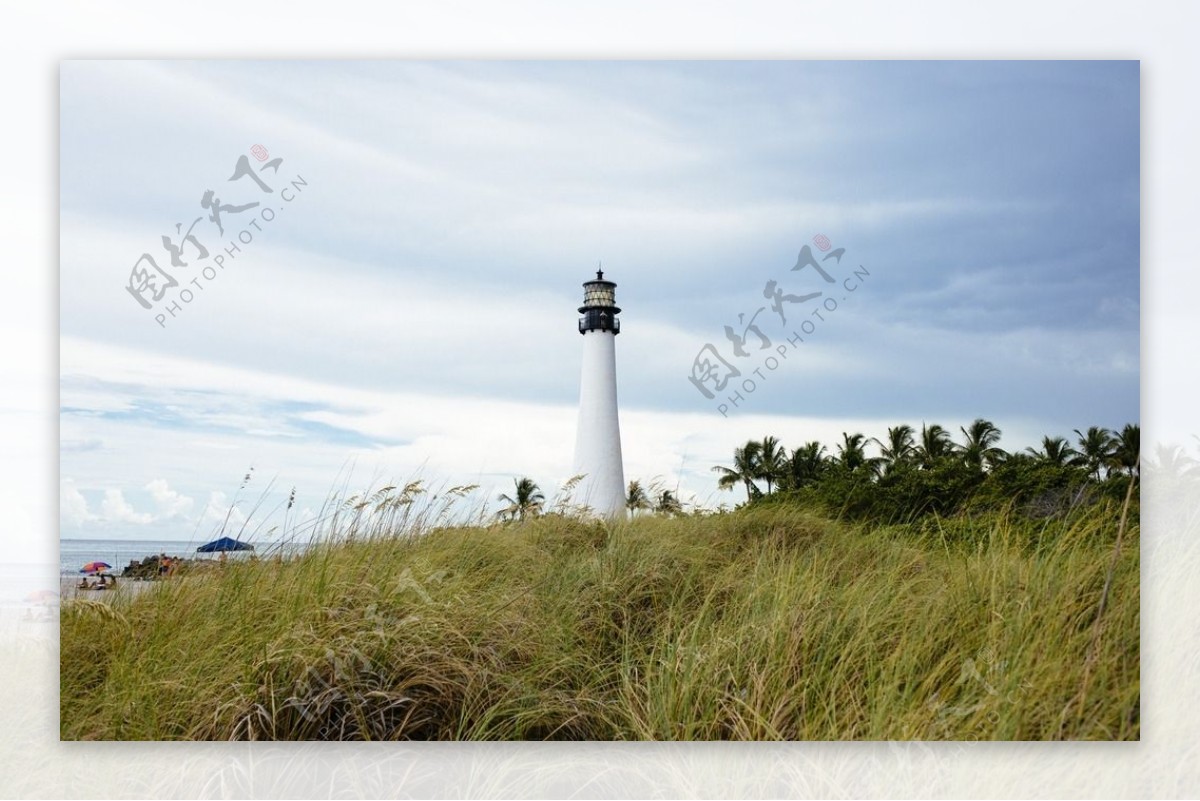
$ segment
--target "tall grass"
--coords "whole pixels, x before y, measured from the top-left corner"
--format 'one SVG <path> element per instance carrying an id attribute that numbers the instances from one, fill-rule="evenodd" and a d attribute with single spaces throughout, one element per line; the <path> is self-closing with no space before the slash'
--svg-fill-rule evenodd
<path id="1" fill-rule="evenodd" d="M 64 604 L 61 623 L 61 734 L 64 739 L 1138 739 L 1139 667 L 1138 525 L 1131 521 L 1117 545 L 1119 507 L 1103 505 L 1030 533 L 1020 521 L 1001 514 L 954 524 L 954 537 L 937 528 L 848 526 L 787 505 L 690 518 L 640 517 L 611 526 L 555 512 L 515 525 L 444 526 L 437 511 L 403 519 L 409 504 L 394 503 L 386 523 L 371 511 L 411 487 L 326 516 L 333 538 L 293 559 L 229 563 L 209 573 L 166 582 L 137 597 Z"/>

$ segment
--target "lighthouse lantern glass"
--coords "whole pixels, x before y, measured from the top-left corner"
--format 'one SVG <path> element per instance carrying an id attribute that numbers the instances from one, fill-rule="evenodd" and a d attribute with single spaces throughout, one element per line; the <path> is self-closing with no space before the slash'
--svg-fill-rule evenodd
<path id="1" fill-rule="evenodd" d="M 585 291 L 584 306 L 615 306 L 615 297 L 614 286 L 610 285 L 595 283 L 586 285 Z"/>

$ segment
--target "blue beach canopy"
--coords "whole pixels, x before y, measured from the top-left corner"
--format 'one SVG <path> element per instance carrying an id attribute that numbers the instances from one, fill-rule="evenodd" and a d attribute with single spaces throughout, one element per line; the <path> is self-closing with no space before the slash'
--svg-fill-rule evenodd
<path id="1" fill-rule="evenodd" d="M 197 553 L 209 553 L 233 551 L 241 551 L 254 550 L 254 546 L 234 539 L 229 537 L 223 537 L 196 548 Z"/>

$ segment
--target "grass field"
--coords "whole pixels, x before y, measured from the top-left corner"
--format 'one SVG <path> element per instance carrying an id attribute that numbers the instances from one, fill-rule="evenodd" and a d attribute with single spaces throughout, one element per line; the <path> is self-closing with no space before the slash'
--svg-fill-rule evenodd
<path id="1" fill-rule="evenodd" d="M 67 602 L 61 612 L 61 736 L 65 739 L 1006 739 L 1139 739 L 1139 532 L 1136 513 L 1121 530 L 1121 505 L 1105 501 L 1064 520 L 1036 521 L 1004 514 L 885 527 L 837 522 L 787 504 L 691 518 L 646 515 L 611 526 L 552 513 L 515 524 L 453 527 L 400 523 L 385 516 L 369 527 L 344 519 L 333 524 L 340 540 L 289 561 L 232 562 L 211 573 L 164 582 L 136 598 Z"/>

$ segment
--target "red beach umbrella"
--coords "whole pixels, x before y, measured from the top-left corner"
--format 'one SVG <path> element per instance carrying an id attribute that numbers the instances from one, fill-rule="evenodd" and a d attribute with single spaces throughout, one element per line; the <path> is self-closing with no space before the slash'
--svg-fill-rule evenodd
<path id="1" fill-rule="evenodd" d="M 111 568 L 110 564 L 100 561 L 86 563 L 80 571 L 81 573 L 90 574 L 99 573 Z"/>

